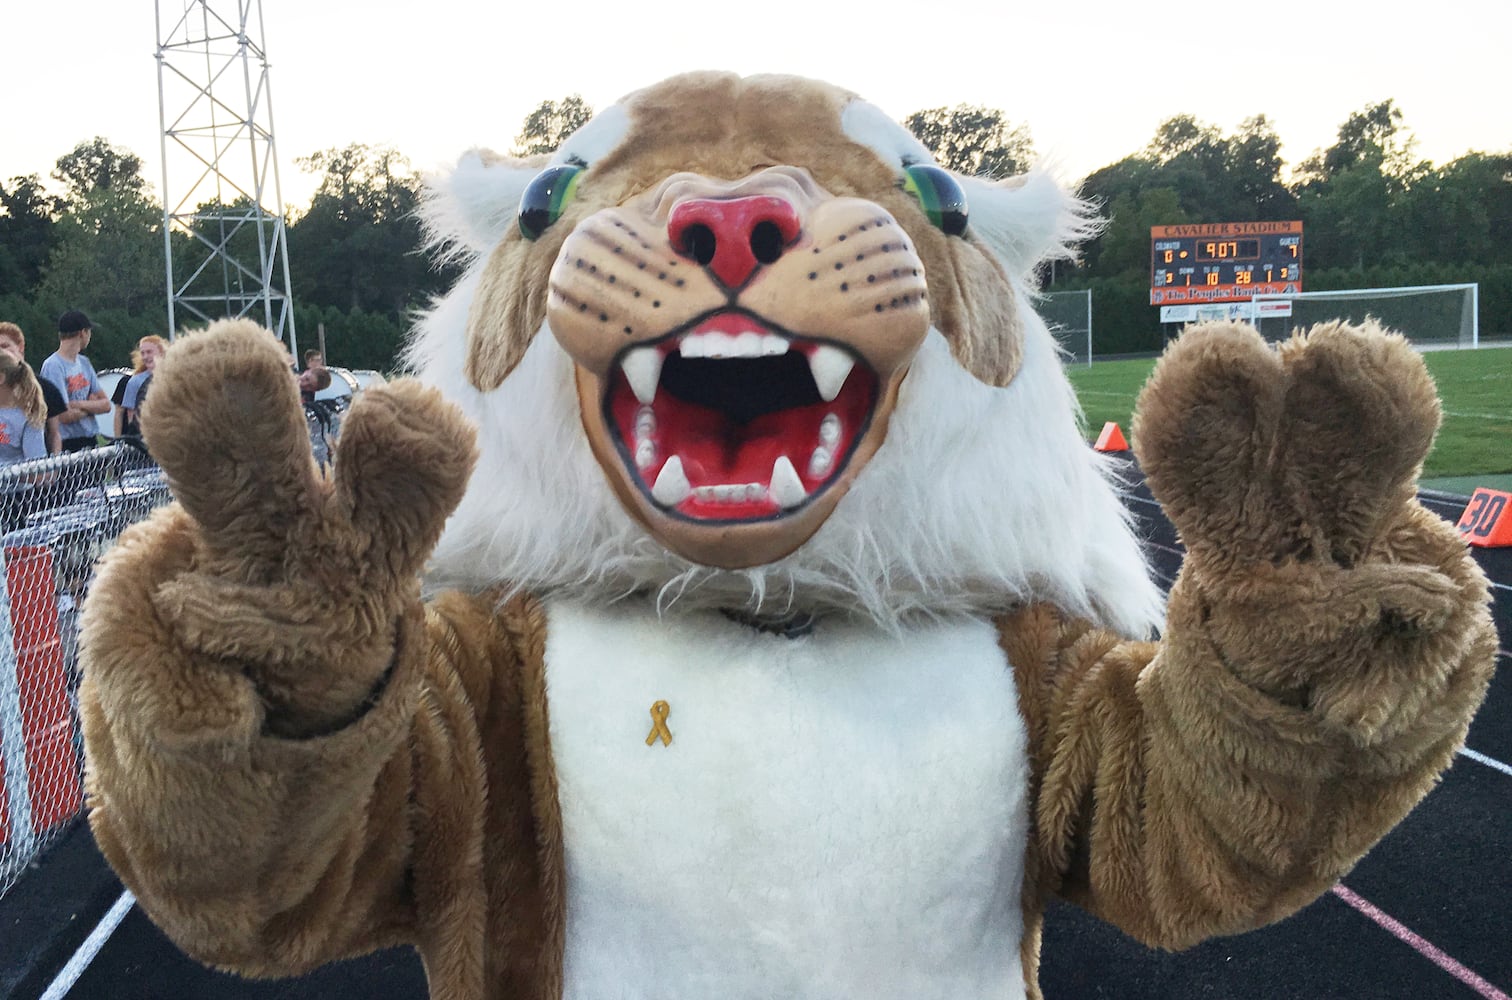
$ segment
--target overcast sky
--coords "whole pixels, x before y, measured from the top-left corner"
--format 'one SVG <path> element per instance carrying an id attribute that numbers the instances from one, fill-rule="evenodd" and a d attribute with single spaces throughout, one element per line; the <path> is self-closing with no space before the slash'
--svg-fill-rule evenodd
<path id="1" fill-rule="evenodd" d="M 263 40 L 271 71 L 274 133 L 285 204 L 303 205 L 314 182 L 295 167 L 293 158 L 354 142 L 395 147 L 419 170 L 441 169 L 473 145 L 507 150 L 525 115 L 543 100 L 579 93 L 596 109 L 647 83 L 686 69 L 790 72 L 827 79 L 868 97 L 897 119 L 922 108 L 969 103 L 1001 109 L 1012 123 L 1027 125 L 1046 166 L 1068 182 L 1143 148 L 1163 119 L 1187 112 L 1230 133 L 1246 118 L 1263 112 L 1281 136 L 1289 165 L 1330 144 L 1349 113 L 1386 98 L 1395 99 L 1423 157 L 1443 163 L 1466 152 L 1512 150 L 1511 1 L 1445 0 L 1424 8 L 1349 0 L 1152 3 L 1094 0 L 1078 3 L 932 2 L 851 4 L 832 0 L 765 0 L 761 3 L 529 2 L 262 0 Z M 154 191 L 162 182 L 155 8 L 149 0 L 4 0 L 4 94 L 0 98 L 0 178 L 50 172 L 57 157 L 98 134 L 142 157 Z M 164 21 L 180 20 L 185 0 L 158 0 Z M 211 0 L 210 7 L 234 17 L 235 0 Z"/>

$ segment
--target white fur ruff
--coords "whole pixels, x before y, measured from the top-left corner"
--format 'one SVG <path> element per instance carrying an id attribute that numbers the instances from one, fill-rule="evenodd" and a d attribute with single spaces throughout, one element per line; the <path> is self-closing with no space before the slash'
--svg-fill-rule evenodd
<path id="1" fill-rule="evenodd" d="M 496 240 L 533 167 L 493 165 L 473 156 L 434 189 L 427 206 L 432 240 L 473 261 L 468 275 L 421 322 L 410 360 L 423 379 L 438 386 L 479 424 L 482 461 L 435 554 L 434 582 L 475 588 L 500 583 L 534 592 L 572 594 L 601 601 L 649 591 L 663 607 L 735 606 L 770 612 L 791 608 L 862 615 L 895 630 L 913 618 L 998 612 L 1017 602 L 1045 599 L 1131 636 L 1144 636 L 1160 621 L 1160 599 L 1103 460 L 1080 436 L 1079 410 L 1051 337 L 1021 282 L 1014 283 L 1024 338 L 1023 365 L 1011 385 L 1000 389 L 981 384 L 955 362 L 942 336 L 933 330 L 906 377 L 886 440 L 826 523 L 792 555 L 771 565 L 736 572 L 697 566 L 669 553 L 623 510 L 591 453 L 581 426 L 569 358 L 543 326 L 521 362 L 497 390 L 482 394 L 465 381 L 466 321 L 490 234 Z M 973 230 L 1015 275 L 1027 274 L 1037 261 L 1059 255 L 1092 228 L 1084 206 L 1040 174 L 1005 186 L 969 180 Z M 888 161 L 927 156 L 917 140 L 870 105 L 857 101 L 845 113 L 845 129 Z M 618 142 L 625 129 L 623 114 L 603 114 L 571 139 L 578 157 L 591 161 Z"/>
<path id="2" fill-rule="evenodd" d="M 730 572 L 697 566 L 669 553 L 627 514 L 614 496 L 582 433 L 570 361 L 546 328 L 538 334 L 519 367 L 492 393 L 479 393 L 464 381 L 464 324 L 469 279 L 425 321 L 421 353 L 422 375 L 458 402 L 479 425 L 481 462 L 435 554 L 432 578 L 439 584 L 479 588 L 501 582 L 536 592 L 566 592 L 606 601 L 649 590 L 665 604 L 854 612 L 894 626 L 911 617 L 997 611 L 1016 601 L 1047 599 L 1131 635 L 1145 635 L 1158 617 L 1158 597 L 1100 458 L 1078 434 L 1075 403 L 1050 336 L 1035 316 L 1020 376 L 1004 390 L 984 386 L 956 364 L 942 338 L 933 332 L 906 379 L 886 441 L 824 526 L 799 550 L 776 564 Z"/>
<path id="3" fill-rule="evenodd" d="M 918 1000 L 1025 996 L 1020 958 L 1022 858 L 1026 849 L 1028 760 L 1013 678 L 990 626 L 975 619 L 940 621 L 896 637 L 869 624 L 821 624 L 810 637 L 792 640 L 758 632 L 710 612 L 659 615 L 644 601 L 603 608 L 556 600 L 548 604 L 547 688 L 566 864 L 565 998 L 659 1000 L 666 997 Z M 671 744 L 646 744 L 658 700 L 668 702 Z"/>

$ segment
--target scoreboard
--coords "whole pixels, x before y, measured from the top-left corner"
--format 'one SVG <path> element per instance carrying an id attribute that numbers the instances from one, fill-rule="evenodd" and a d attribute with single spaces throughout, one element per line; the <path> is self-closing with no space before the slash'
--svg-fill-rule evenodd
<path id="1" fill-rule="evenodd" d="M 1169 305 L 1245 301 L 1258 294 L 1290 294 L 1302 291 L 1302 223 L 1298 221 L 1270 221 L 1152 226 L 1150 305 Z"/>

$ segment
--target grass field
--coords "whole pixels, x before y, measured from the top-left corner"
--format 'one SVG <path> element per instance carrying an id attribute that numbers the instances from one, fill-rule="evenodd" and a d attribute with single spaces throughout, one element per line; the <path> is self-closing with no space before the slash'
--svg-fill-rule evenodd
<path id="1" fill-rule="evenodd" d="M 1424 479 L 1512 474 L 1512 346 L 1471 350 L 1429 351 L 1423 355 L 1437 384 L 1443 402 L 1444 422 L 1424 470 Z M 1136 397 L 1154 365 L 1154 359 L 1134 359 L 1067 368 L 1085 411 L 1088 431 L 1094 438 L 1108 420 L 1116 422 L 1128 436 Z"/>

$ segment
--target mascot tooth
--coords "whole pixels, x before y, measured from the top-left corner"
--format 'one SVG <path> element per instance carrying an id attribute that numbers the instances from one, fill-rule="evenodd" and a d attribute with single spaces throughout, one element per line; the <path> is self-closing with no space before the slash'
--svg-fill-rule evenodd
<path id="1" fill-rule="evenodd" d="M 1495 646 L 1484 582 L 1452 529 L 1415 503 L 1415 478 L 1439 421 L 1434 387 L 1404 339 L 1371 326 L 1324 325 L 1275 349 L 1232 323 L 1191 328 L 1168 350 L 1142 394 L 1132 432 L 1144 470 L 1189 553 L 1164 607 L 1103 460 L 1086 445 L 1054 342 L 1033 309 L 1032 271 L 1094 231 L 1084 206 L 1041 175 L 993 181 L 951 175 L 904 129 L 848 91 L 805 79 L 697 73 L 649 86 L 597 116 L 548 160 L 471 153 L 427 195 L 430 235 L 466 272 L 419 324 L 408 358 L 419 377 L 363 393 L 346 420 L 331 479 L 312 466 L 294 388 L 273 338 L 247 322 L 224 322 L 188 339 L 161 364 L 142 425 L 178 501 L 126 534 L 105 561 L 85 610 L 84 714 L 92 827 L 102 850 L 153 920 L 201 960 L 255 975 L 289 975 L 386 945 L 415 945 L 436 998 L 1035 997 L 1043 908 L 1058 894 L 1156 947 L 1177 948 L 1279 919 L 1322 893 L 1414 806 L 1450 763 L 1488 684 Z M 203 426 L 243 427 L 236 441 L 206 441 Z"/>

